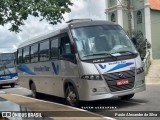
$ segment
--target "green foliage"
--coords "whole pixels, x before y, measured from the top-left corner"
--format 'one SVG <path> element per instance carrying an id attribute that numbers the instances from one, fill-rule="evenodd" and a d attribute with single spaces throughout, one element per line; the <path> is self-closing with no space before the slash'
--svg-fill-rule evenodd
<path id="1" fill-rule="evenodd" d="M 62 21 L 63 20 L 63 16 L 62 15 L 67 12 L 69 12 L 71 11 L 69 7 L 69 6 L 73 4 L 69 1 L 71 0 L 0 0 L 0 25 L 3 25 L 7 23 L 11 23 L 11 28 L 8 30 L 16 32 L 22 31 L 19 28 L 19 26 L 24 25 L 24 20 L 26 20 L 27 19 L 29 15 L 31 15 L 35 17 L 41 17 L 40 21 L 44 20 L 44 19 L 50 23 L 51 24 L 57 24 L 57 23 Z"/>
<path id="2" fill-rule="evenodd" d="M 142 59 L 143 60 L 146 55 L 146 49 L 151 47 L 147 40 L 145 39 L 142 32 L 140 31 L 133 31 L 133 35 L 135 39 L 136 37 L 137 44 L 135 45 L 138 51 L 139 52 Z"/>

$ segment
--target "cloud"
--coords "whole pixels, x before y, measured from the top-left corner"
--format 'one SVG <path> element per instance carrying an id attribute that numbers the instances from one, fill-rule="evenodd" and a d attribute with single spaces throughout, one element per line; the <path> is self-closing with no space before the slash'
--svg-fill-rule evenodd
<path id="1" fill-rule="evenodd" d="M 58 27 L 48 24 L 48 22 L 44 21 L 39 22 L 39 18 L 34 18 L 36 17 L 29 16 L 29 18 L 25 21 L 25 25 L 20 27 L 22 31 L 21 32 L 17 34 L 9 31 L 8 28 L 9 28 L 9 24 L 5 25 L 4 27 L 0 26 L 0 52 L 12 52 L 16 51 L 18 45 L 24 41 L 29 40 L 29 39 L 34 37 L 48 32 L 53 30 Z M 104 11 L 105 13 L 105 0 L 72 0 L 74 4 L 71 8 L 72 12 L 70 13 L 64 14 L 64 19 L 66 20 L 62 22 L 64 22 L 70 20 L 68 19 L 73 19 L 88 18 L 105 20 L 106 18 Z"/>
<path id="2" fill-rule="evenodd" d="M 85 18 L 89 18 L 97 20 L 97 19 L 100 20 L 106 20 L 105 9 L 105 0 L 73 0 L 71 1 L 75 4 L 71 7 L 72 12 L 64 16 L 69 16 L 65 19 L 67 20 L 70 19 Z"/>

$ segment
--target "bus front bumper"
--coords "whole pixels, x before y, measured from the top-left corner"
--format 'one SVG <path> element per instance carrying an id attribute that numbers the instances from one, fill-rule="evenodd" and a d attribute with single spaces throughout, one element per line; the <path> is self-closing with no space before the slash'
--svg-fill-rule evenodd
<path id="1" fill-rule="evenodd" d="M 0 80 L 0 85 L 7 85 L 13 83 L 17 83 L 18 81 L 18 77 L 15 77 L 15 78 L 4 80 Z"/>
<path id="2" fill-rule="evenodd" d="M 146 88 L 145 84 L 142 84 L 142 85 L 135 87 L 132 89 L 128 90 L 120 91 L 113 93 L 114 92 L 108 93 L 96 93 L 98 94 L 94 93 L 87 96 L 84 95 L 82 99 L 80 100 L 84 101 L 88 101 L 99 100 L 110 98 L 121 96 L 132 94 L 144 91 L 146 90 Z"/>

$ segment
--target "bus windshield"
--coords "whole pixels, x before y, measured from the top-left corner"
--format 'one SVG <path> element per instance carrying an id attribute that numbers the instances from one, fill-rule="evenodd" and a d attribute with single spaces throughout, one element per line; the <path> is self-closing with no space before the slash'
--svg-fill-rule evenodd
<path id="1" fill-rule="evenodd" d="M 7 75 L 12 73 L 16 73 L 15 64 L 15 54 L 13 53 L 3 53 L 1 54 L 0 55 L 0 75 Z"/>
<path id="2" fill-rule="evenodd" d="M 124 55 L 132 54 L 136 54 L 137 52 L 134 46 L 131 41 L 127 35 L 121 27 L 117 25 L 95 25 L 97 26 L 93 26 L 81 27 L 72 29 L 72 34 L 77 46 L 78 52 L 82 60 L 92 59 L 97 58 L 106 57 L 110 57 Z"/>
<path id="3" fill-rule="evenodd" d="M 3 60 L 5 61 L 10 60 L 15 60 L 15 54 L 13 53 L 4 53 L 0 54 L 0 61 L 4 61 Z"/>

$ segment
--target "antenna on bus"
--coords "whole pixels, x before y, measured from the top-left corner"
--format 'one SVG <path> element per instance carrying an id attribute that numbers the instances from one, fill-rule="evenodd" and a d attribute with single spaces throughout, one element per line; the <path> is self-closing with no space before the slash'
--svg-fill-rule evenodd
<path id="1" fill-rule="evenodd" d="M 66 22 L 67 23 L 75 22 L 88 21 L 92 21 L 92 19 L 88 18 L 84 19 L 72 19 Z"/>

